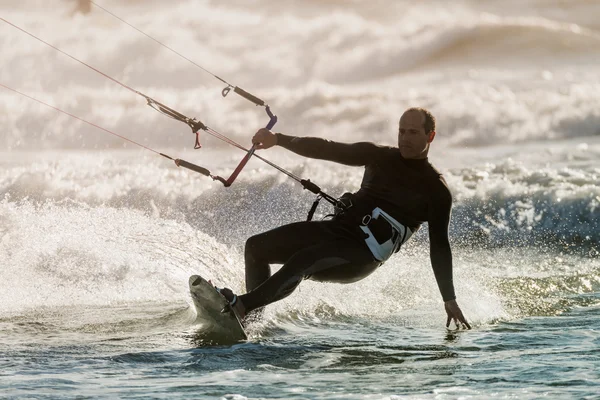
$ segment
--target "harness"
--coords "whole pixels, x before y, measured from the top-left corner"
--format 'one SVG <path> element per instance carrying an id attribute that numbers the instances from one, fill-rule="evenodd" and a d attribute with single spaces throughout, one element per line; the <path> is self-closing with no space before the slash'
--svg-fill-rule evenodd
<path id="1" fill-rule="evenodd" d="M 401 245 L 405 243 L 413 234 L 411 229 L 402 224 L 378 207 L 376 207 L 371 213 L 364 216 L 359 227 L 365 234 L 365 242 L 371 251 L 375 259 L 384 262 L 391 257 L 391 255 L 400 249 Z"/>
<path id="2" fill-rule="evenodd" d="M 364 238 L 365 242 L 375 259 L 383 263 L 391 257 L 414 233 L 410 228 L 399 222 L 379 207 L 376 207 L 366 214 L 361 217 L 362 212 L 368 211 L 369 208 L 356 209 L 357 204 L 353 204 L 353 193 L 346 193 L 336 200 L 334 214 L 327 215 L 323 218 L 333 217 L 334 219 L 349 215 L 353 225 L 358 223 L 358 227 L 364 234 Z M 319 196 L 311 208 L 308 219 L 310 221 L 319 202 L 321 196 Z"/>

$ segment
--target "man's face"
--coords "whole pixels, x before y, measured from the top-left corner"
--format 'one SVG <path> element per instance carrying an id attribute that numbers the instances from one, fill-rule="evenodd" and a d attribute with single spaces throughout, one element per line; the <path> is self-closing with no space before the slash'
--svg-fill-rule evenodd
<path id="1" fill-rule="evenodd" d="M 426 134 L 424 130 L 424 115 L 419 111 L 407 111 L 402 116 L 399 123 L 398 144 L 402 156 L 407 159 L 419 159 L 426 158 L 429 148 L 429 144 L 433 139 L 432 135 Z"/>

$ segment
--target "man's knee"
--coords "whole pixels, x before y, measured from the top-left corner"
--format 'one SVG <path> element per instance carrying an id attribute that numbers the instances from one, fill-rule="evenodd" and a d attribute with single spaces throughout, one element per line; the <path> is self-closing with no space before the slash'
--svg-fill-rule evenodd
<path id="1" fill-rule="evenodd" d="M 254 259 L 259 259 L 264 257 L 263 251 L 265 241 L 264 234 L 259 234 L 251 237 L 246 241 L 245 246 L 245 256 L 246 258 L 250 257 Z"/>

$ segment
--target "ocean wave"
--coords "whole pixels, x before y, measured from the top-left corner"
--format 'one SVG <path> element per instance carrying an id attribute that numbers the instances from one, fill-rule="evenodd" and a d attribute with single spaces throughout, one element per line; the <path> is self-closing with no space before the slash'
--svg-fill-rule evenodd
<path id="1" fill-rule="evenodd" d="M 489 164 L 482 168 L 454 171 L 449 178 L 452 187 L 460 188 L 455 192 L 458 200 L 454 208 L 452 230 L 456 241 L 468 246 L 527 246 L 542 247 L 569 252 L 580 252 L 586 255 L 598 256 L 600 237 L 600 191 L 597 185 L 598 170 L 592 167 L 588 172 L 566 167 L 561 169 L 543 168 L 531 170 L 522 164 L 508 161 L 499 165 Z"/>
<path id="2" fill-rule="evenodd" d="M 600 34 L 574 24 L 562 23 L 540 18 L 526 17 L 503 17 L 487 14 L 471 16 L 463 21 L 457 20 L 434 21 L 410 35 L 403 37 L 400 32 L 387 32 L 375 38 L 360 34 L 358 43 L 354 43 L 351 51 L 344 52 L 339 49 L 329 49 L 321 64 L 317 64 L 317 72 L 323 79 L 333 83 L 342 83 L 375 80 L 411 72 L 426 73 L 440 69 L 457 68 L 481 69 L 485 68 L 521 70 L 555 68 L 576 63 L 583 66 L 596 65 L 600 59 L 600 52 L 589 52 L 589 48 L 597 48 L 600 44 Z"/>
<path id="3" fill-rule="evenodd" d="M 150 215 L 184 220 L 195 228 L 228 245 L 241 247 L 247 237 L 282 224 L 304 219 L 314 199 L 312 194 L 302 190 L 300 185 L 273 170 L 249 166 L 232 187 L 225 189 L 219 184 L 185 170 L 170 167 L 157 158 L 150 162 L 123 155 L 117 158 L 90 155 L 79 158 L 72 156 L 60 161 L 41 161 L 28 166 L 14 166 L 0 176 L 0 195 L 7 202 L 33 201 L 37 204 L 68 199 L 95 207 L 137 210 Z M 444 174 L 455 197 L 454 213 L 451 228 L 453 240 L 465 246 L 536 246 L 562 243 L 563 247 L 574 249 L 581 245 L 588 250 L 596 248 L 600 239 L 600 192 L 597 183 L 599 172 L 592 160 L 595 153 L 589 153 L 590 159 L 581 158 L 578 168 L 564 163 L 556 166 L 532 165 L 510 160 L 503 162 L 450 169 Z M 313 180 L 333 196 L 358 189 L 362 172 L 356 168 L 343 168 L 316 161 L 295 164 L 297 159 L 286 157 L 276 161 L 296 175 Z M 331 212 L 328 203 L 323 202 L 317 213 L 317 218 Z M 229 166 L 217 171 L 226 177 L 233 169 Z M 583 147 L 572 156 L 586 154 Z M 539 154 L 541 161 L 551 153 Z M 554 160 L 560 159 L 565 154 L 559 153 Z"/>
<path id="4" fill-rule="evenodd" d="M 505 300 L 506 308 L 515 316 L 520 317 L 525 316 L 558 315 L 577 307 L 587 307 L 597 305 L 599 299 L 593 295 L 600 290 L 600 268 L 591 268 L 586 271 L 580 271 L 573 275 L 568 274 L 564 275 L 560 274 L 540 277 L 531 277 L 525 276 L 496 278 L 494 284 Z M 556 264 L 563 262 L 561 258 L 554 260 Z"/>
<path id="5" fill-rule="evenodd" d="M 369 141 L 391 145 L 395 143 L 398 120 L 403 111 L 410 106 L 419 105 L 427 107 L 436 115 L 438 136 L 434 146 L 439 142 L 456 147 L 469 146 L 485 147 L 501 144 L 553 141 L 571 138 L 599 137 L 600 133 L 600 100 L 596 94 L 600 89 L 600 83 L 570 83 L 568 75 L 556 76 L 549 81 L 536 73 L 529 88 L 513 81 L 482 82 L 462 78 L 437 84 L 434 93 L 432 83 L 414 83 L 410 89 L 393 94 L 369 89 L 344 89 L 325 84 L 311 84 L 295 91 L 277 90 L 268 93 L 280 121 L 274 130 L 298 136 L 319 136 L 344 142 Z M 159 151 L 171 148 L 190 150 L 194 143 L 194 136 L 187 126 L 150 110 L 141 99 L 111 90 L 93 90 L 80 88 L 79 98 L 75 101 L 68 90 L 57 93 L 51 103 L 127 138 Z M 0 145 L 8 150 L 99 149 L 133 148 L 135 145 L 7 91 L 0 93 L 0 102 L 9 112 L 0 117 L 4 131 L 0 139 Z M 156 98 L 169 104 L 191 117 L 197 117 L 209 126 L 247 147 L 255 131 L 269 120 L 264 112 L 239 101 L 217 100 L 218 90 L 182 91 L 178 102 L 171 91 L 157 91 Z M 200 131 L 201 143 L 208 149 L 223 148 L 226 144 Z M 48 98 L 48 93 L 34 91 L 33 96 Z M 220 101 L 218 108 L 214 101 Z"/>
<path id="6" fill-rule="evenodd" d="M 553 10 L 534 17 L 530 8 L 522 8 L 523 13 L 503 11 L 498 3 L 485 13 L 478 4 L 403 7 L 378 1 L 378 6 L 392 14 L 370 11 L 363 15 L 364 4 L 352 3 L 354 8 L 342 7 L 335 2 L 312 2 L 302 13 L 293 13 L 290 3 L 269 11 L 268 2 L 259 2 L 254 9 L 237 3 L 224 6 L 186 2 L 160 11 L 165 21 L 176 21 L 174 30 L 155 32 L 155 15 L 138 12 L 141 5 L 134 1 L 114 11 L 195 61 L 266 100 L 280 117 L 276 130 L 302 135 L 308 134 L 349 141 L 371 140 L 391 144 L 401 111 L 415 105 L 430 108 L 438 118 L 440 138 L 455 146 L 479 146 L 599 135 L 600 79 L 596 66 L 600 60 L 598 31 L 578 24 L 579 13 L 570 20 L 552 19 Z M 74 16 L 68 12 L 75 5 L 64 3 L 52 13 L 44 6 L 25 14 L 24 6 L 7 9 L 5 17 L 105 73 L 243 143 L 268 120 L 263 112 L 233 95 L 221 98 L 221 83 L 100 10 Z M 193 146 L 190 129 L 144 107 L 145 100 L 4 23 L 0 43 L 8 61 L 0 73 L 0 82 L 150 147 Z M 132 145 L 6 90 L 1 90 L 0 104 L 7 112 L 0 114 L 0 146 L 6 149 L 115 149 Z M 46 20 L 44 27 L 31 23 L 30 12 Z M 204 139 L 211 146 L 222 146 L 209 137 Z M 204 15 L 201 27 L 194 15 Z M 266 18 L 271 11 L 280 18 Z"/>

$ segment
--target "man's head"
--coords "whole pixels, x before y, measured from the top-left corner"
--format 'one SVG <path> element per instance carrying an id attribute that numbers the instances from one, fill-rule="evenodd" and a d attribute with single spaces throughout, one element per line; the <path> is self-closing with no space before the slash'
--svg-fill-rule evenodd
<path id="1" fill-rule="evenodd" d="M 398 143 L 402 156 L 407 159 L 422 159 L 427 157 L 430 144 L 433 140 L 435 136 L 435 119 L 431 113 L 426 109 L 414 107 L 406 110 L 401 117 L 399 122 Z"/>

